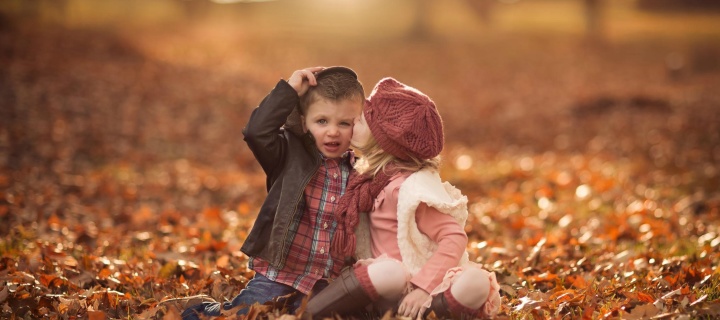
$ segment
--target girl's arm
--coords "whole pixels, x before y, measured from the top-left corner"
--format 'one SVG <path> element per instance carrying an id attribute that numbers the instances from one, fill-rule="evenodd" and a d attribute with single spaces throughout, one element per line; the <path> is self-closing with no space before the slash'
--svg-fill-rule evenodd
<path id="1" fill-rule="evenodd" d="M 467 235 L 464 229 L 452 216 L 439 212 L 435 208 L 429 207 L 423 203 L 418 207 L 415 218 L 418 225 L 419 230 L 438 244 L 438 248 L 421 270 L 412 277 L 411 282 L 416 286 L 430 292 L 441 283 L 446 273 L 450 268 L 457 267 L 460 260 L 466 249 L 468 241 Z"/>

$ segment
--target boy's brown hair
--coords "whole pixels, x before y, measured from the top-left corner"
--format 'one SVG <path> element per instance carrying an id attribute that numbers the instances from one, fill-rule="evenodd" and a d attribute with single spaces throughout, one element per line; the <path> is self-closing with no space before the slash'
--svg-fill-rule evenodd
<path id="1" fill-rule="evenodd" d="M 357 99 L 359 103 L 364 103 L 365 96 L 364 89 L 356 74 L 352 69 L 345 67 L 329 67 L 315 74 L 317 82 L 317 86 L 311 86 L 305 94 L 301 96 L 299 104 L 287 119 L 285 126 L 286 128 L 297 135 L 303 135 L 303 133 L 300 115 L 305 115 L 310 105 L 322 99 L 336 102 L 344 100 L 352 100 Z"/>
<path id="2" fill-rule="evenodd" d="M 317 86 L 311 86 L 305 94 L 300 98 L 300 111 L 302 115 L 305 115 L 310 105 L 322 99 L 336 102 L 344 100 L 354 100 L 363 101 L 365 96 L 363 86 L 358 80 L 355 74 L 342 71 L 323 73 L 329 70 L 327 69 L 317 74 Z"/>

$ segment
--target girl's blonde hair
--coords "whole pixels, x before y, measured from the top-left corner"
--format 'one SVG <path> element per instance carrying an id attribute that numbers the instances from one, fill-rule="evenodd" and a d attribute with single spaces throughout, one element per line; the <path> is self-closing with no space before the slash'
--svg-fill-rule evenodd
<path id="1" fill-rule="evenodd" d="M 362 156 L 355 165 L 355 169 L 362 174 L 368 174 L 374 178 L 381 170 L 384 171 L 388 164 L 394 163 L 396 169 L 414 172 L 428 168 L 437 170 L 440 165 L 440 155 L 429 159 L 419 159 L 410 155 L 410 160 L 402 160 L 383 150 L 371 134 L 369 140 L 365 145 L 357 148 L 361 152 Z"/>

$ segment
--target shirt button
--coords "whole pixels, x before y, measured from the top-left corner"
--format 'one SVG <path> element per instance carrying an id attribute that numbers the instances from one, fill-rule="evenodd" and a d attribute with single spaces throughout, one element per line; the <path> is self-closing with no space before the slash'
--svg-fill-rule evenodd
<path id="1" fill-rule="evenodd" d="M 330 200 L 332 201 L 330 202 L 335 202 L 335 198 L 336 200 L 335 196 L 331 196 Z"/>
<path id="2" fill-rule="evenodd" d="M 328 226 L 327 222 L 324 222 L 323 227 L 323 229 L 327 229 L 328 227 Z"/>
<path id="3" fill-rule="evenodd" d="M 325 252 L 324 247 L 322 247 L 320 251 L 321 254 L 324 254 Z"/>
<path id="4" fill-rule="evenodd" d="M 336 174 L 335 172 L 333 175 L 334 178 L 337 178 L 338 176 L 337 172 Z"/>

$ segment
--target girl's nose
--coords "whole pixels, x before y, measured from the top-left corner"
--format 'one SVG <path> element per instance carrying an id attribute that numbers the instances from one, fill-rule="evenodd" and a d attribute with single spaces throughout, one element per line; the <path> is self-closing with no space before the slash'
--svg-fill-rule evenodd
<path id="1" fill-rule="evenodd" d="M 340 131 L 339 130 L 336 126 L 332 126 L 329 128 L 328 135 L 333 136 L 334 136 L 338 135 Z"/>

